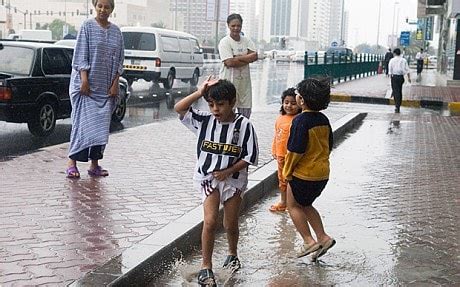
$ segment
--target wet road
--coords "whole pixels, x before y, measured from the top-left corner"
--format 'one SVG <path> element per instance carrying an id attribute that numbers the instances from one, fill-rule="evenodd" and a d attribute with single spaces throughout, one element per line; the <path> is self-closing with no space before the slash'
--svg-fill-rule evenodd
<path id="1" fill-rule="evenodd" d="M 370 113 L 361 126 L 334 150 L 331 157 L 331 177 L 327 187 L 315 204 L 322 215 L 327 232 L 337 239 L 337 244 L 317 263 L 311 263 L 308 258 L 296 259 L 294 254 L 301 242 L 287 213 L 275 214 L 268 211 L 269 206 L 279 199 L 275 191 L 242 216 L 239 255 L 244 267 L 232 277 L 225 286 L 430 286 L 442 285 L 453 286 L 460 284 L 458 234 L 458 192 L 460 168 L 458 164 L 459 117 L 446 117 L 437 112 L 423 109 L 412 110 L 403 116 L 369 109 Z M 174 267 L 169 274 L 154 282 L 149 286 L 195 286 L 185 280 L 186 274 L 199 269 L 200 253 L 196 252 Z M 219 266 L 224 262 L 227 244 L 225 236 L 221 233 L 217 237 L 213 260 L 219 275 Z"/>
<path id="2" fill-rule="evenodd" d="M 251 73 L 253 81 L 253 95 L 267 95 L 254 97 L 254 102 L 255 110 L 259 109 L 261 110 L 266 109 L 269 104 L 278 102 L 282 91 L 288 86 L 293 85 L 302 79 L 303 71 L 303 66 L 296 63 L 278 63 L 277 65 L 272 61 L 259 61 L 251 66 Z M 132 94 L 128 104 L 127 112 L 124 121 L 111 125 L 111 132 L 115 132 L 133 127 L 176 117 L 175 113 L 166 107 L 165 97 L 167 91 L 159 87 L 152 88 L 152 84 L 141 80 L 134 83 L 132 87 Z M 71 126 L 70 119 L 57 120 L 55 132 L 50 136 L 46 138 L 37 138 L 32 136 L 29 132 L 26 124 L 17 124 L 4 122 L 0 121 L 0 161 L 8 160 L 15 157 L 36 151 L 43 147 L 55 145 L 69 141 Z M 173 96 L 176 100 L 186 95 L 191 91 L 189 85 L 176 80 L 174 88 L 172 91 Z M 206 65 L 204 69 L 204 74 L 200 79 L 202 82 L 210 74 L 218 75 L 219 71 L 219 64 Z"/>

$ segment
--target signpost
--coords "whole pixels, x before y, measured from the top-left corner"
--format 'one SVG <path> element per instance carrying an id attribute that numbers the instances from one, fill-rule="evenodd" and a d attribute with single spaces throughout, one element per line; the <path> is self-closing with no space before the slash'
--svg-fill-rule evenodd
<path id="1" fill-rule="evenodd" d="M 400 45 L 406 47 L 410 45 L 410 31 L 401 31 L 400 38 Z"/>
<path id="2" fill-rule="evenodd" d="M 426 41 L 431 40 L 433 40 L 433 24 L 434 20 L 433 16 L 426 18 L 425 25 L 425 39 Z"/>

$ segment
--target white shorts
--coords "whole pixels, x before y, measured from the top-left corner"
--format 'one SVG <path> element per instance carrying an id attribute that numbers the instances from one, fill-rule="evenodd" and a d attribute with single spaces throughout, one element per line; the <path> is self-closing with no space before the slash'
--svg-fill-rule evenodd
<path id="1" fill-rule="evenodd" d="M 226 181 L 220 181 L 214 178 L 211 180 L 195 181 L 195 187 L 201 192 L 202 198 L 203 203 L 207 197 L 214 192 L 219 190 L 220 196 L 220 203 L 223 204 L 229 199 L 236 195 L 240 195 L 241 199 L 246 191 L 246 188 L 240 189 L 235 187 L 231 185 Z"/>

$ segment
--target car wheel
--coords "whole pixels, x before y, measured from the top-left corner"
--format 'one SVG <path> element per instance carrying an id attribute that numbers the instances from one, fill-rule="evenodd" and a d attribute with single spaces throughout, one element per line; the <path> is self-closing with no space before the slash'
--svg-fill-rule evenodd
<path id="1" fill-rule="evenodd" d="M 171 95 L 173 94 L 168 92 L 167 94 L 166 92 L 166 105 L 168 109 L 173 109 L 175 104 L 175 100 L 173 95 Z"/>
<path id="2" fill-rule="evenodd" d="M 31 133 L 35 136 L 40 137 L 45 137 L 50 135 L 54 131 L 56 123 L 56 111 L 54 103 L 49 101 L 45 101 L 40 103 L 38 109 L 34 114 L 32 118 L 28 123 L 28 128 Z"/>
<path id="3" fill-rule="evenodd" d="M 163 83 L 165 89 L 171 89 L 174 83 L 175 75 L 174 71 L 172 70 L 171 69 L 168 73 L 166 80 Z"/>
<path id="4" fill-rule="evenodd" d="M 121 97 L 119 101 L 117 101 L 117 105 L 112 115 L 112 121 L 115 122 L 121 122 L 124 118 L 126 111 L 127 107 L 126 94 L 125 90 L 123 88 L 119 88 L 121 89 Z"/>
<path id="5" fill-rule="evenodd" d="M 193 86 L 193 87 L 197 85 L 199 80 L 199 73 L 198 69 L 195 69 L 195 70 L 192 77 L 190 81 L 190 85 Z"/>

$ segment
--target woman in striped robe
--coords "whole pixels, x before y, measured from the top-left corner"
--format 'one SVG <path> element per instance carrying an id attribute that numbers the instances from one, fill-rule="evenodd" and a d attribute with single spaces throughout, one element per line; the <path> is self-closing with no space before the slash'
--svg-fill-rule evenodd
<path id="1" fill-rule="evenodd" d="M 72 71 L 69 91 L 72 107 L 72 129 L 70 141 L 67 177 L 72 178 L 79 178 L 80 174 L 77 168 L 77 161 L 91 162 L 88 172 L 90 176 L 108 176 L 108 171 L 99 166 L 99 162 L 103 157 L 103 153 L 108 140 L 111 117 L 119 91 L 118 77 L 122 74 L 124 54 L 122 33 L 118 27 L 109 21 L 109 17 L 114 8 L 114 0 L 92 0 L 96 13 L 96 17 L 85 21 L 82 25 L 78 35 L 72 63 Z"/>

